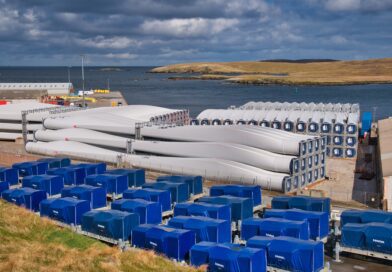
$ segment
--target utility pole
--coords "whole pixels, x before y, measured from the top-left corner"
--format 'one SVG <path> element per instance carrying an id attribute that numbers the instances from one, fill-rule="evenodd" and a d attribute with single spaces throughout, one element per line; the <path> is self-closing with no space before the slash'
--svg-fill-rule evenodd
<path id="1" fill-rule="evenodd" d="M 84 61 L 85 55 L 82 54 L 81 56 L 80 54 L 82 62 L 82 68 L 81 66 L 82 70 L 82 93 L 83 107 L 85 107 L 85 86 L 84 71 Z"/>

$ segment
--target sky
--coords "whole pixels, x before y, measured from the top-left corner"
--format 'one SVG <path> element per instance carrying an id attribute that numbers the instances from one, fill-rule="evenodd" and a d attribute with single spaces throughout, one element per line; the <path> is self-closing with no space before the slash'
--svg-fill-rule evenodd
<path id="1" fill-rule="evenodd" d="M 292 59 L 315 58 L 348 59 L 362 59 L 392 57 L 392 0 L 217 0 L 27 0 L 0 0 L 0 66 L 69 66 L 80 65 L 80 54 L 86 54 L 86 65 L 121 66 L 151 66 L 185 62 L 260 60 L 281 58 Z"/>

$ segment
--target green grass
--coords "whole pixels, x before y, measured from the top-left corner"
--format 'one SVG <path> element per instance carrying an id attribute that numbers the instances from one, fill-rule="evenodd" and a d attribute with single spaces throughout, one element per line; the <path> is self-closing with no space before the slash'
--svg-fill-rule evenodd
<path id="1" fill-rule="evenodd" d="M 151 272 L 155 271 L 176 272 L 184 272 L 203 271 L 187 266 L 181 266 L 152 252 L 148 251 L 133 249 L 124 252 L 120 252 L 116 247 L 111 247 L 94 239 L 77 234 L 68 229 L 58 227 L 52 221 L 42 218 L 24 209 L 0 200 L 0 271 L 11 271 L 15 272 L 24 271 L 46 271 L 50 272 L 65 271 L 98 271 Z"/>

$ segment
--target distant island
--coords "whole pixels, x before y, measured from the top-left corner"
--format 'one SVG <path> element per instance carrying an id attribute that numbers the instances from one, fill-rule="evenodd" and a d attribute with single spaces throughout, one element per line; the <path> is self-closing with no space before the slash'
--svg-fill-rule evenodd
<path id="1" fill-rule="evenodd" d="M 368 84 L 392 84 L 392 58 L 385 58 L 383 59 L 378 59 L 347 61 L 343 61 L 328 59 L 272 60 L 233 62 L 212 62 L 194 63 L 176 64 L 155 68 L 150 71 L 153 73 L 165 73 L 182 74 L 170 76 L 169 79 L 176 80 L 224 80 L 235 83 L 246 84 L 260 84 L 303 85 L 345 85 Z"/>

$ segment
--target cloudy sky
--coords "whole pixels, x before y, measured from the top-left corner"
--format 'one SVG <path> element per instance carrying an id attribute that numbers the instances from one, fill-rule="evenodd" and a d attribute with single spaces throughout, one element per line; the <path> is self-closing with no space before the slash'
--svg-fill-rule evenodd
<path id="1" fill-rule="evenodd" d="M 392 0 L 195 0 L 27 0 L 0 0 L 0 65 L 57 65 L 61 66 L 74 65 L 80 62 L 79 54 L 86 54 L 89 65 L 160 65 L 179 62 L 200 61 L 229 61 L 286 58 L 294 59 L 307 58 L 358 59 L 392 57 Z"/>

